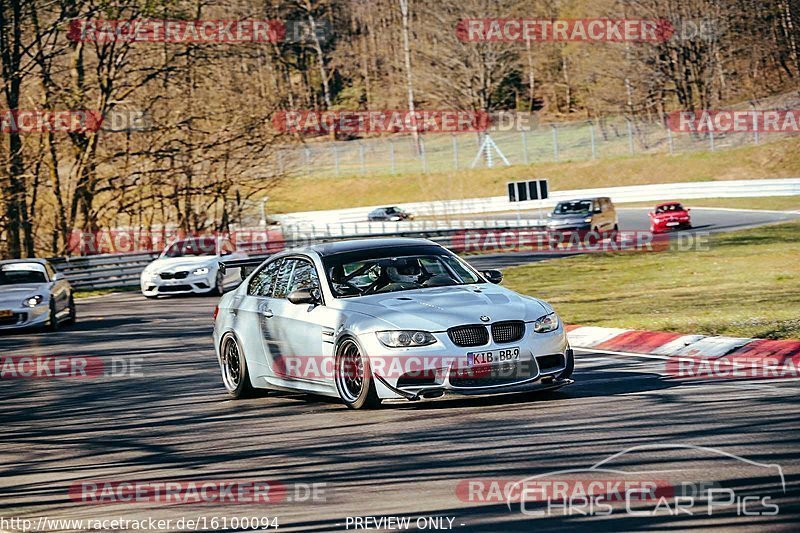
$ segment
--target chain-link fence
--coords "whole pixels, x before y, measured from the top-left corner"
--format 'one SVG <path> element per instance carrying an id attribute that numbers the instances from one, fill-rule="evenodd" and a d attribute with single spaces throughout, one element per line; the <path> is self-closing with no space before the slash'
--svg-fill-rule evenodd
<path id="1" fill-rule="evenodd" d="M 541 125 L 527 130 L 509 129 L 488 132 L 498 149 L 511 165 L 586 160 L 643 154 L 672 154 L 699 151 L 713 151 L 770 141 L 796 134 L 791 132 L 767 133 L 752 131 L 737 133 L 678 133 L 669 128 L 667 117 L 662 116 L 652 120 L 612 117 L 598 120 Z M 427 133 L 421 137 L 419 149 L 411 136 L 379 137 L 337 142 L 314 142 L 279 147 L 277 164 L 285 171 L 304 176 L 337 176 L 444 172 L 505 164 L 497 152 L 492 151 L 493 161 L 489 162 L 485 151 L 478 155 L 484 139 L 484 133 L 437 134 Z M 800 95 L 794 93 L 735 107 L 736 109 L 783 110 L 799 109 Z"/>

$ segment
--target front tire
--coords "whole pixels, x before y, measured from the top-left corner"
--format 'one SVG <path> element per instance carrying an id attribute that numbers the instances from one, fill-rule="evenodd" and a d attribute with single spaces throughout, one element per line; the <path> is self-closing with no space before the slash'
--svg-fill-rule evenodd
<path id="1" fill-rule="evenodd" d="M 214 288 L 210 293 L 217 296 L 223 295 L 224 291 L 224 278 L 222 272 L 218 269 L 215 279 L 215 284 Z"/>
<path id="2" fill-rule="evenodd" d="M 59 323 L 58 321 L 55 300 L 51 299 L 49 306 L 49 314 L 48 329 L 51 331 L 57 331 L 59 328 Z"/>
<path id="3" fill-rule="evenodd" d="M 609 238 L 611 242 L 618 242 L 619 240 L 619 228 L 618 224 L 615 224 Z"/>
<path id="4" fill-rule="evenodd" d="M 377 394 L 368 358 L 363 353 L 357 342 L 353 338 L 347 337 L 337 346 L 335 360 L 335 381 L 338 393 L 343 402 L 349 409 L 376 408 L 382 403 Z"/>
<path id="5" fill-rule="evenodd" d="M 68 304 L 69 313 L 68 317 L 65 321 L 65 323 L 70 325 L 75 324 L 76 320 L 76 307 L 73 295 L 70 294 Z"/>
<path id="6" fill-rule="evenodd" d="M 220 353 L 220 363 L 222 374 L 223 383 L 230 396 L 236 399 L 246 398 L 252 396 L 254 392 L 250 378 L 245 356 L 234 336 L 230 335 L 223 340 Z"/>

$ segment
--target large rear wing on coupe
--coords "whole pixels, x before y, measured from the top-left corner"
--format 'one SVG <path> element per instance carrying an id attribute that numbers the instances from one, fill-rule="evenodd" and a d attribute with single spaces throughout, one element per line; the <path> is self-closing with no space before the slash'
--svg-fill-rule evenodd
<path id="1" fill-rule="evenodd" d="M 260 256 L 258 257 L 250 257 L 246 259 L 225 261 L 220 262 L 219 267 L 223 275 L 230 269 L 239 268 L 241 273 L 241 279 L 243 280 L 267 259 L 270 257 L 268 256 Z"/>

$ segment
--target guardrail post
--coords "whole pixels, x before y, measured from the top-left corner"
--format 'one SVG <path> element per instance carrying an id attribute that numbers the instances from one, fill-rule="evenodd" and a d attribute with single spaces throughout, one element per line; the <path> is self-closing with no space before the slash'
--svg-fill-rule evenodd
<path id="1" fill-rule="evenodd" d="M 359 157 L 361 173 L 362 175 L 366 174 L 365 161 L 365 149 L 363 144 L 359 140 L 358 144 L 359 148 Z"/>
<path id="2" fill-rule="evenodd" d="M 304 157 L 305 161 L 306 173 L 310 175 L 311 171 L 310 156 L 310 149 L 307 145 L 304 148 Z"/>
<path id="3" fill-rule="evenodd" d="M 559 161 L 559 150 L 558 133 L 558 129 L 556 125 L 551 125 L 553 144 L 553 151 L 554 161 L 557 162 Z"/>
<path id="4" fill-rule="evenodd" d="M 709 137 L 710 151 L 715 151 L 715 138 L 714 134 L 713 129 L 709 129 Z"/>
<path id="5" fill-rule="evenodd" d="M 591 157 L 593 160 L 597 158 L 596 144 L 596 140 L 595 136 L 594 125 L 592 121 L 589 121 L 589 126 L 591 146 Z"/>
<path id="6" fill-rule="evenodd" d="M 423 173 L 428 173 L 428 165 L 427 158 L 424 141 L 422 137 L 419 138 L 420 156 L 422 164 Z"/>

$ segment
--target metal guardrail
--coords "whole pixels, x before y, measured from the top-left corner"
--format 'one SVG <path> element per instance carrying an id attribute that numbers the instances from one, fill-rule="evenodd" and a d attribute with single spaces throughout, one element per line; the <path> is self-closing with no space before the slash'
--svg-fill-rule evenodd
<path id="1" fill-rule="evenodd" d="M 149 253 L 121 254 L 106 254 L 93 256 L 53 258 L 49 259 L 54 267 L 66 277 L 75 288 L 84 289 L 118 288 L 138 286 L 141 273 L 147 265 L 155 259 L 159 254 L 154 252 Z"/>
<path id="2" fill-rule="evenodd" d="M 466 230 L 541 229 L 541 221 L 532 219 L 500 220 L 452 219 L 452 213 L 471 214 L 514 211 L 520 207 L 526 209 L 540 207 L 533 202 L 520 206 L 509 203 L 506 197 L 494 197 L 400 205 L 404 208 L 421 216 L 427 215 L 441 218 L 437 220 L 421 220 L 384 223 L 364 220 L 371 207 L 329 211 L 306 212 L 282 216 L 284 240 L 277 243 L 280 248 L 291 248 L 321 242 L 368 237 L 396 237 L 400 236 L 430 238 L 447 247 L 453 247 L 453 236 Z M 541 206 L 552 205 L 561 200 L 583 197 L 609 196 L 615 203 L 699 198 L 752 197 L 800 195 L 800 178 L 779 179 L 696 182 L 589 189 L 564 191 L 556 191 Z M 78 289 L 94 289 L 138 286 L 141 272 L 158 254 L 154 252 L 51 259 L 54 265 Z"/>
<path id="3" fill-rule="evenodd" d="M 418 216 L 430 216 L 444 219 L 465 214 L 474 215 L 485 213 L 510 212 L 520 209 L 550 208 L 560 201 L 579 198 L 610 197 L 614 203 L 679 200 L 706 198 L 722 198 L 788 196 L 800 195 L 800 178 L 775 179 L 731 180 L 641 185 L 556 191 L 550 191 L 550 198 L 542 202 L 534 201 L 511 203 L 506 196 L 434 201 L 399 204 L 397 206 Z M 367 214 L 378 206 L 360 207 L 334 210 L 298 212 L 275 216 L 283 225 L 332 226 L 343 224 L 367 225 Z"/>
<path id="4" fill-rule="evenodd" d="M 92 256 L 55 258 L 49 259 L 56 269 L 65 275 L 74 288 L 87 290 L 96 289 L 135 287 L 139 285 L 140 276 L 145 267 L 160 254 L 156 252 L 126 254 L 104 254 Z M 467 230 L 498 230 L 521 229 L 520 225 L 499 225 L 488 228 L 439 228 L 432 227 L 426 231 L 398 228 L 394 231 L 368 234 L 351 234 L 339 235 L 309 234 L 299 238 L 288 238 L 282 241 L 273 241 L 262 245 L 286 249 L 307 246 L 313 244 L 360 238 L 401 237 L 426 238 L 434 241 L 448 248 L 453 246 L 455 236 Z M 251 258 L 266 259 L 270 254 L 251 252 Z M 538 230 L 539 226 L 530 223 L 526 228 L 534 231 Z"/>

